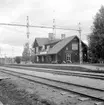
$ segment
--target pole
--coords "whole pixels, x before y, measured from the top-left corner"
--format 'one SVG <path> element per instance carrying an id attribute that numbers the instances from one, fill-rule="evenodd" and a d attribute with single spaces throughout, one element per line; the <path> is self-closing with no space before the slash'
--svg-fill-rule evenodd
<path id="1" fill-rule="evenodd" d="M 0 49 L 0 64 L 2 64 L 2 58 L 1 51 L 1 47 Z"/>
<path id="2" fill-rule="evenodd" d="M 6 55 L 5 53 L 4 57 L 5 55 L 5 61 L 4 61 L 6 65 L 7 62 Z"/>
<path id="3" fill-rule="evenodd" d="M 53 10 L 53 35 L 55 40 L 56 34 L 56 29 L 55 16 L 55 10 Z"/>
<path id="4" fill-rule="evenodd" d="M 29 27 L 29 17 L 27 15 L 27 27 L 26 25 L 27 29 L 27 38 L 28 48 L 29 54 L 30 52 L 30 46 L 29 39 L 30 35 L 29 37 L 30 34 L 29 29 L 30 25 Z"/>
<path id="5" fill-rule="evenodd" d="M 29 33 L 30 35 L 29 28 L 29 17 L 27 15 L 27 27 L 26 25 L 27 29 L 27 39 L 29 45 Z"/>
<path id="6" fill-rule="evenodd" d="M 53 19 L 53 34 L 55 39 L 56 35 L 56 32 L 55 27 L 56 29 L 55 23 L 55 19 Z"/>
<path id="7" fill-rule="evenodd" d="M 30 36 L 29 27 L 30 27 L 29 22 L 29 17 L 27 15 L 27 27 L 26 25 L 27 29 L 27 44 L 29 45 L 25 46 L 28 48 L 29 59 L 30 61 L 30 52 L 31 54 L 30 49 L 30 47 L 29 36 L 30 38 L 29 34 Z"/>
<path id="8" fill-rule="evenodd" d="M 14 63 L 14 48 L 12 46 L 12 63 Z"/>
<path id="9" fill-rule="evenodd" d="M 81 37 L 81 31 L 82 31 L 80 26 L 80 22 L 79 24 L 79 53 L 80 63 L 81 65 L 83 61 L 82 60 L 82 50 Z"/>

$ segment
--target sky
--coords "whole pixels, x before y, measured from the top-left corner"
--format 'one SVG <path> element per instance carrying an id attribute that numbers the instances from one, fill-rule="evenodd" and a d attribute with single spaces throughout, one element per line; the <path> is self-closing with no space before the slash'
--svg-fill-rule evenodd
<path id="1" fill-rule="evenodd" d="M 82 39 L 86 44 L 87 42 L 87 35 L 91 33 L 91 26 L 93 25 L 93 21 L 96 14 L 102 5 L 104 5 L 104 0 L 0 0 L 0 23 L 25 24 L 26 24 L 26 19 L 28 15 L 29 17 L 29 24 L 32 25 L 37 25 L 52 26 L 53 24 L 53 17 L 55 20 L 56 26 L 59 26 L 65 28 L 69 28 L 78 29 L 78 25 L 79 21 L 81 23 L 82 35 Z M 6 26 L 0 25 L 0 56 L 6 56 L 11 57 L 15 56 L 22 55 L 24 45 L 26 42 L 27 41 L 26 36 L 26 31 L 27 33 L 26 27 L 22 27 Z M 30 47 L 34 41 L 36 37 L 48 37 L 48 33 L 52 33 L 52 29 L 31 28 L 30 28 L 29 29 L 30 33 L 30 37 L 29 42 L 30 40 Z M 74 35 L 79 35 L 78 32 L 69 30 L 65 31 L 66 30 L 56 30 L 56 38 L 60 38 L 62 33 L 66 35 L 66 37 Z"/>

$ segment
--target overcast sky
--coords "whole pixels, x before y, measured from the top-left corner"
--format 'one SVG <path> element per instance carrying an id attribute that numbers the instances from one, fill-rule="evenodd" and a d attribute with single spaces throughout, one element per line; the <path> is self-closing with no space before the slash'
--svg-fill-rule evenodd
<path id="1" fill-rule="evenodd" d="M 77 29 L 78 28 L 78 24 L 79 22 L 81 23 L 82 33 L 82 40 L 85 42 L 87 42 L 87 38 L 86 36 L 91 32 L 91 28 L 93 20 L 94 17 L 102 5 L 104 5 L 104 0 L 0 0 L 0 23 L 9 23 L 26 24 L 26 17 L 29 16 L 29 20 L 30 24 L 35 25 L 39 25 L 52 26 L 52 22 L 54 17 L 56 21 L 56 25 L 59 26 L 67 28 L 73 28 Z M 23 46 L 26 41 L 26 28 L 17 27 L 9 26 L 0 26 L 0 50 L 2 54 L 2 55 L 11 56 L 21 55 L 21 54 L 23 50 Z M 47 37 L 49 32 L 52 32 L 52 29 L 44 29 L 34 28 L 30 28 L 30 44 L 32 44 L 36 36 L 37 37 Z M 78 33 L 73 31 L 56 30 L 56 37 L 59 38 L 60 38 L 61 34 L 66 34 L 66 37 L 74 35 L 78 35 Z"/>

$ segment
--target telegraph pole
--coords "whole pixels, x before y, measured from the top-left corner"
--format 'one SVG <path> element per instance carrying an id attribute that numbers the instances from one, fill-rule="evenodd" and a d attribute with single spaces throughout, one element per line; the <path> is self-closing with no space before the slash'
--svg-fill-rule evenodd
<path id="1" fill-rule="evenodd" d="M 79 34 L 79 56 L 80 64 L 82 64 L 83 63 L 82 58 L 82 46 L 81 39 L 81 35 L 82 29 L 81 31 L 80 22 L 79 25 L 79 32 L 78 30 Z"/>
<path id="2" fill-rule="evenodd" d="M 29 45 L 29 34 L 30 36 L 29 27 L 29 17 L 27 15 L 27 26 L 26 24 L 27 30 L 27 42 Z"/>

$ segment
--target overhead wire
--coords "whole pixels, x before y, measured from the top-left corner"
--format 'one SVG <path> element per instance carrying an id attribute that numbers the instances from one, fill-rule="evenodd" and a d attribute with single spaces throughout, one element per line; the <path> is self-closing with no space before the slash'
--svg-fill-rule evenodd
<path id="1" fill-rule="evenodd" d="M 14 26 L 27 27 L 27 25 L 20 24 L 16 24 L 6 23 L 0 23 L 0 25 L 5 25 Z M 29 27 L 41 28 L 45 28 L 52 29 L 54 27 L 50 26 L 46 26 L 36 25 L 29 25 Z M 77 29 L 65 28 L 60 27 L 56 27 L 56 29 L 67 30 L 80 31 Z"/>

